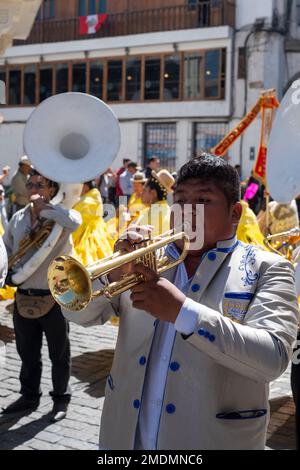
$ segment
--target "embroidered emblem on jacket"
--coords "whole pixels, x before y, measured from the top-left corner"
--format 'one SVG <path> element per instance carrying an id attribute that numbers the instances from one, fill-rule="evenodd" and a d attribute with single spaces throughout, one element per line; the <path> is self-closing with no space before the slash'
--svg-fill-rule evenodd
<path id="1" fill-rule="evenodd" d="M 224 316 L 229 318 L 233 321 L 239 323 L 243 323 L 245 316 L 247 312 L 250 301 L 254 298 L 254 294 L 245 292 L 244 293 L 229 292 L 225 294 L 223 304 L 223 310 Z"/>
<path id="2" fill-rule="evenodd" d="M 250 286 L 254 284 L 257 280 L 259 276 L 258 273 L 255 272 L 252 267 L 254 266 L 256 259 L 256 247 L 250 245 L 246 247 L 245 248 L 246 253 L 243 255 L 240 263 L 239 270 L 244 272 L 245 275 L 241 278 L 244 287 Z"/>

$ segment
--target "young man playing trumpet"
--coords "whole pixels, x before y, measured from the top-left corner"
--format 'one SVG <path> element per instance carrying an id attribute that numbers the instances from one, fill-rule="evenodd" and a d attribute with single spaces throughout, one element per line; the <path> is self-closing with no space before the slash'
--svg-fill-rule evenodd
<path id="1" fill-rule="evenodd" d="M 173 200 L 184 210 L 187 205 L 192 214 L 192 229 L 198 237 L 203 228 L 196 225 L 198 205 L 204 206 L 204 242 L 202 247 L 193 247 L 193 236 L 191 248 L 184 262 L 160 276 L 142 264 L 131 266 L 131 270 L 143 274 L 145 281 L 110 301 L 98 296 L 82 313 L 71 314 L 63 310 L 66 317 L 83 325 L 103 324 L 115 310 L 120 315 L 119 334 L 111 372 L 108 378 L 100 432 L 100 446 L 105 449 L 140 449 L 157 450 L 200 449 L 264 449 L 269 416 L 268 395 L 268 383 L 281 375 L 288 365 L 297 331 L 298 309 L 292 265 L 283 258 L 237 241 L 236 228 L 241 214 L 239 174 L 221 158 L 205 154 L 190 161 L 180 169 Z M 117 243 L 116 250 L 132 251 L 134 243 L 143 238 L 137 233 Z M 171 259 L 176 259 L 182 249 L 181 241 L 168 247 L 166 252 Z M 111 273 L 110 280 L 116 280 L 120 273 Z"/>
<path id="2" fill-rule="evenodd" d="M 11 220 L 4 236 L 4 240 L 9 257 L 18 252 L 21 241 L 36 227 L 42 228 L 46 221 L 58 224 L 63 228 L 60 237 L 47 257 L 38 267 L 18 288 L 14 309 L 13 319 L 15 331 L 17 349 L 22 363 L 20 375 L 21 391 L 21 397 L 2 411 L 6 413 L 10 413 L 36 409 L 39 404 L 41 393 L 40 385 L 42 369 L 41 354 L 43 331 L 46 336 L 50 358 L 52 365 L 52 375 L 53 389 L 50 393 L 54 403 L 50 418 L 51 422 L 65 418 L 71 395 L 69 385 L 71 359 L 68 332 L 68 324 L 61 312 L 60 308 L 53 299 L 48 289 L 47 276 L 47 270 L 50 262 L 55 256 L 67 252 L 72 253 L 71 234 L 81 224 L 81 217 L 79 213 L 73 210 L 66 210 L 59 206 L 51 204 L 51 200 L 57 193 L 58 185 L 44 177 L 35 170 L 31 170 L 26 186 L 31 203 L 16 213 Z M 13 269 L 24 265 L 39 249 L 33 245 L 22 256 Z"/>

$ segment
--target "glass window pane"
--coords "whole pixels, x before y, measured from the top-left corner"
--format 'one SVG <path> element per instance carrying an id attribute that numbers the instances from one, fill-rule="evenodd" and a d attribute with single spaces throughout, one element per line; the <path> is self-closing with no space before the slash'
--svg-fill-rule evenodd
<path id="1" fill-rule="evenodd" d="M 205 54 L 205 97 L 219 97 L 219 86 L 220 64 L 220 50 L 214 50 L 212 51 L 207 51 Z"/>
<path id="2" fill-rule="evenodd" d="M 43 64 L 40 68 L 40 82 L 39 97 L 39 101 L 41 102 L 49 97 L 53 95 L 53 70 L 52 66 L 44 65 Z"/>
<path id="3" fill-rule="evenodd" d="M 201 56 L 199 52 L 193 52 L 191 53 L 186 53 L 184 59 L 184 98 L 201 98 L 200 78 Z"/>
<path id="4" fill-rule="evenodd" d="M 78 0 L 78 16 L 86 16 L 87 12 L 86 14 L 86 0 Z"/>
<path id="5" fill-rule="evenodd" d="M 106 13 L 107 11 L 107 1 L 105 0 L 99 0 L 99 13 Z"/>
<path id="6" fill-rule="evenodd" d="M 103 63 L 100 61 L 90 62 L 90 89 L 89 93 L 101 99 L 103 98 Z"/>
<path id="7" fill-rule="evenodd" d="M 168 100 L 175 99 L 179 99 L 179 91 L 180 69 L 180 57 L 175 55 L 173 56 L 169 56 L 165 57 L 164 64 L 164 99 Z"/>
<path id="8" fill-rule="evenodd" d="M 224 123 L 209 123 L 194 123 L 194 136 L 193 153 L 192 157 L 198 156 L 200 154 L 204 151 L 209 152 L 224 138 L 228 131 L 228 126 Z"/>
<path id="9" fill-rule="evenodd" d="M 36 86 L 36 66 L 34 65 L 26 65 L 24 68 L 24 103 L 22 104 L 26 105 L 35 104 L 36 100 L 35 98 Z"/>
<path id="10" fill-rule="evenodd" d="M 176 166 L 176 123 L 152 123 L 150 124 L 145 124 L 145 145 L 144 166 L 146 167 L 149 159 L 155 156 L 159 158 L 160 162 L 160 167 L 173 171 L 175 170 Z"/>
<path id="11" fill-rule="evenodd" d="M 154 100 L 160 98 L 160 68 L 161 70 L 160 61 L 160 57 L 155 58 L 146 58 L 145 63 L 145 77 L 144 92 L 144 96 L 145 100 Z"/>
<path id="12" fill-rule="evenodd" d="M 128 59 L 126 65 L 126 100 L 141 100 L 141 59 Z"/>
<path id="13" fill-rule="evenodd" d="M 72 91 L 86 93 L 86 64 L 85 62 L 83 63 L 79 63 L 73 64 L 72 68 L 72 72 L 73 82 Z"/>
<path id="14" fill-rule="evenodd" d="M 119 101 L 123 99 L 122 94 L 122 60 L 109 60 L 108 63 L 108 70 L 107 93 L 107 101 Z"/>
<path id="15" fill-rule="evenodd" d="M 21 70 L 10 70 L 9 73 L 9 104 L 12 105 L 20 105 L 21 103 Z"/>
<path id="16" fill-rule="evenodd" d="M 95 0 L 89 0 L 89 10 L 88 14 L 91 15 L 97 14 L 96 13 L 96 4 Z"/>
<path id="17" fill-rule="evenodd" d="M 56 92 L 57 94 L 67 92 L 68 90 L 68 64 L 58 64 L 56 67 Z"/>

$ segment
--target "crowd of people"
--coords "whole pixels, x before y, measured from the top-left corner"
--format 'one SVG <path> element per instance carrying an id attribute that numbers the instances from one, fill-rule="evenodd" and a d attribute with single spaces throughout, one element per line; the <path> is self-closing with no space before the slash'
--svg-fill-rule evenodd
<path id="1" fill-rule="evenodd" d="M 266 188 L 252 176 L 242 183 L 239 173 L 223 159 L 206 153 L 186 163 L 177 173 L 170 173 L 154 155 L 143 169 L 129 159 L 124 159 L 122 167 L 116 171 L 110 168 L 96 180 L 85 182 L 79 199 L 68 210 L 51 203 L 59 189 L 58 185 L 35 170 L 27 156 L 22 157 L 10 186 L 12 194 L 9 205 L 5 204 L 5 184 L 8 180 L 9 168 L 5 167 L 0 177 L 1 231 L 8 259 L 19 251 L 22 240 L 45 225 L 45 220 L 62 228 L 59 239 L 35 271 L 14 288 L 15 271 L 23 268 L 38 251 L 38 247 L 33 246 L 19 257 L 6 278 L 3 267 L 0 278 L 8 284 L 0 290 L 0 298 L 15 297 L 13 318 L 17 350 L 20 357 L 20 398 L 4 409 L 3 414 L 37 409 L 40 400 L 42 334 L 46 335 L 52 369 L 52 390 L 53 408 L 50 414 L 51 422 L 65 418 L 71 398 L 69 383 L 71 362 L 68 320 L 86 326 L 105 323 L 114 316 L 118 317 L 119 335 L 111 373 L 108 378 L 101 425 L 100 446 L 105 449 L 264 449 L 269 416 L 267 384 L 281 375 L 286 368 L 292 355 L 299 321 L 299 311 L 291 263 L 282 256 L 269 252 L 264 243 L 265 236 L 299 228 L 298 204 L 296 200 L 286 205 L 266 200 Z M 84 266 L 109 256 L 115 251 L 132 251 L 137 243 L 142 242 L 144 235 L 155 237 L 177 226 L 172 204 L 191 206 L 192 228 L 197 234 L 196 213 L 198 204 L 204 207 L 203 247 L 189 250 L 183 264 L 161 276 L 147 266 L 136 264 L 129 269 L 143 275 L 144 281 L 110 302 L 101 296 L 75 317 L 55 303 L 47 285 L 47 268 L 55 255 L 72 253 Z M 299 365 L 292 364 L 292 384 L 296 406 L 297 444 L 300 449 Z M 166 255 L 173 260 L 178 258 L 184 246 L 179 241 L 166 248 Z M 118 280 L 125 271 L 111 274 L 110 281 Z M 1 258 L 5 259 L 4 246 L 0 244 Z M 100 278 L 93 287 L 98 288 L 102 282 Z"/>

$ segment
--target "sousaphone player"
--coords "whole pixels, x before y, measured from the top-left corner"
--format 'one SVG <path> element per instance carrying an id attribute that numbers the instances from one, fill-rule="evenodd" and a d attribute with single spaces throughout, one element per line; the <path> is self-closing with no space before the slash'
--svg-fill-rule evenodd
<path id="1" fill-rule="evenodd" d="M 21 397 L 2 411 L 6 413 L 18 412 L 37 408 L 40 402 L 41 390 L 40 386 L 42 369 L 41 354 L 43 332 L 45 333 L 52 367 L 52 379 L 53 389 L 50 393 L 54 402 L 50 420 L 57 421 L 65 417 L 71 397 L 69 383 L 71 362 L 68 323 L 62 315 L 60 307 L 55 301 L 48 290 L 47 273 L 48 267 L 53 258 L 72 251 L 71 235 L 81 223 L 80 213 L 71 209 L 80 193 L 81 185 L 74 185 L 78 180 L 86 181 L 105 171 L 115 157 L 119 147 L 120 140 L 119 125 L 111 110 L 101 101 L 91 96 L 79 93 L 67 93 L 52 97 L 42 103 L 32 114 L 26 125 L 24 135 L 24 147 L 36 169 L 32 170 L 27 185 L 28 195 L 31 203 L 14 215 L 5 234 L 4 241 L 8 253 L 10 270 L 8 278 L 18 285 L 13 317 L 17 350 L 22 362 L 20 375 Z M 56 204 L 58 190 L 64 199 L 61 204 Z M 58 183 L 73 183 L 59 188 Z M 39 237 L 43 230 L 46 234 L 46 238 Z M 78 109 L 85 111 L 79 113 Z"/>

